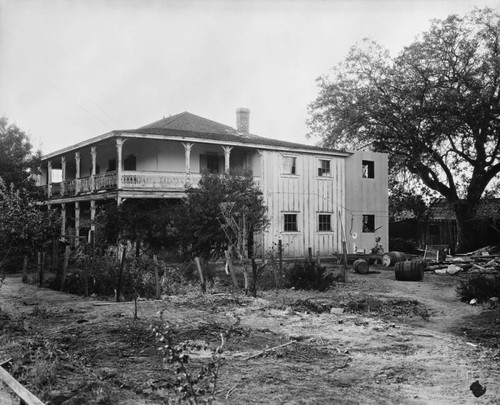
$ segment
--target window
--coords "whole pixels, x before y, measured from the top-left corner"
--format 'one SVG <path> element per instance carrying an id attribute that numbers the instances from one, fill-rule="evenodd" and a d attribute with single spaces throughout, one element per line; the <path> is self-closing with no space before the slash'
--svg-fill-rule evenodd
<path id="1" fill-rule="evenodd" d="M 129 171 L 135 171 L 136 169 L 136 159 L 135 155 L 129 155 L 124 161 L 124 170 Z"/>
<path id="2" fill-rule="evenodd" d="M 318 227 L 318 231 L 331 231 L 331 215 L 329 214 L 320 214 L 319 217 L 318 222 L 319 226 Z"/>
<path id="3" fill-rule="evenodd" d="M 371 233 L 375 232 L 375 216 L 373 215 L 363 215 L 362 219 L 363 223 L 363 232 L 366 233 Z"/>
<path id="4" fill-rule="evenodd" d="M 216 154 L 200 154 L 200 167 L 201 171 L 207 171 L 213 174 L 217 174 L 222 172 L 222 168 L 224 167 L 224 156 Z"/>
<path id="5" fill-rule="evenodd" d="M 330 160 L 322 160 L 320 159 L 319 161 L 318 174 L 319 177 L 328 176 L 332 175 L 331 174 L 330 167 Z"/>
<path id="6" fill-rule="evenodd" d="M 215 155 L 207 155 L 207 168 L 210 173 L 218 173 L 220 172 L 219 157 Z"/>
<path id="7" fill-rule="evenodd" d="M 110 159 L 108 162 L 108 171 L 116 171 L 116 159 Z"/>
<path id="8" fill-rule="evenodd" d="M 283 173 L 286 174 L 291 174 L 295 175 L 296 173 L 296 157 L 288 156 L 284 156 L 283 159 Z"/>
<path id="9" fill-rule="evenodd" d="M 296 232 L 298 231 L 297 222 L 297 214 L 284 214 L 284 231 L 287 232 Z"/>
<path id="10" fill-rule="evenodd" d="M 362 177 L 365 178 L 374 178 L 374 163 L 373 161 L 363 160 L 362 163 Z"/>

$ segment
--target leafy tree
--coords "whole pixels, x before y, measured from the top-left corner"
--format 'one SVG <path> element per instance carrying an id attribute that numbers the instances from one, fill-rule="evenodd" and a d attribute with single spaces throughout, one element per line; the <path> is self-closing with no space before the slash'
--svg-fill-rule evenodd
<path id="1" fill-rule="evenodd" d="M 218 175 L 207 173 L 203 174 L 198 186 L 189 188 L 186 192 L 187 196 L 179 210 L 175 224 L 178 234 L 179 241 L 186 254 L 192 257 L 200 256 L 206 259 L 222 256 L 225 249 L 231 244 L 235 246 L 243 242 L 238 240 L 238 236 L 228 228 L 222 212 L 224 209 L 236 224 L 245 223 L 244 227 L 248 230 L 247 235 L 251 238 L 254 232 L 264 230 L 268 223 L 266 214 L 267 208 L 264 203 L 262 192 L 254 182 L 250 172 Z M 251 241 L 245 241 L 250 250 L 252 245 Z"/>
<path id="2" fill-rule="evenodd" d="M 13 124 L 9 124 L 6 117 L 0 117 L 0 175 L 7 186 L 14 184 L 15 189 L 25 189 L 32 193 L 37 193 L 34 179 L 32 175 L 38 173 L 38 168 L 40 163 L 41 155 L 41 151 L 33 152 L 33 148 L 26 133 Z"/>
<path id="3" fill-rule="evenodd" d="M 160 201 L 128 200 L 118 207 L 115 203 L 111 203 L 105 206 L 98 216 L 98 223 L 103 232 L 97 232 L 102 238 L 101 242 L 105 244 L 116 244 L 121 241 L 130 241 L 136 243 L 137 249 L 142 243 L 146 249 L 155 253 L 159 252 L 162 247 L 173 247 L 176 243 L 176 231 L 173 225 L 173 218 L 175 209 L 175 205 L 167 201 Z"/>
<path id="4" fill-rule="evenodd" d="M 37 204 L 25 190 L 16 190 L 13 184 L 7 187 L 0 176 L 0 269 L 11 259 L 25 255 L 29 255 L 32 252 L 43 248 L 45 242 L 55 236 L 59 235 L 61 227 L 60 219 L 56 211 L 49 210 L 45 210 Z"/>
<path id="5" fill-rule="evenodd" d="M 475 217 L 480 199 L 489 190 L 493 189 L 500 170 L 500 16 L 489 8 L 474 11 L 463 17 L 452 15 L 444 20 L 434 20 L 429 30 L 394 58 L 378 44 L 367 41 L 362 45 L 352 48 L 345 61 L 334 68 L 332 75 L 318 78 L 319 96 L 310 106 L 310 118 L 308 122 L 312 133 L 321 136 L 325 146 L 356 148 L 368 147 L 376 151 L 389 153 L 391 166 L 394 173 L 408 172 L 417 177 L 430 189 L 446 198 L 453 206 L 457 219 L 458 249 L 464 251 L 475 247 L 471 220 Z"/>

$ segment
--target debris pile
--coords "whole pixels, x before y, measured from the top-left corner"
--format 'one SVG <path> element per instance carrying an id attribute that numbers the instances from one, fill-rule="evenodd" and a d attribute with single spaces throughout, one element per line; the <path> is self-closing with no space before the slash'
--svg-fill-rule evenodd
<path id="1" fill-rule="evenodd" d="M 489 246 L 466 254 L 453 256 L 448 256 L 441 262 L 429 262 L 426 271 L 433 271 L 437 274 L 448 274 L 452 275 L 463 272 L 467 272 L 470 274 L 478 273 L 485 274 L 500 275 L 500 251 L 497 246 Z"/>

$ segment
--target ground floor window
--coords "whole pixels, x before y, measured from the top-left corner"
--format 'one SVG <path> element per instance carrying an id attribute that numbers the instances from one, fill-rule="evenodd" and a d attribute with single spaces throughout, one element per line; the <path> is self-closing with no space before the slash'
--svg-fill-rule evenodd
<path id="1" fill-rule="evenodd" d="M 318 220 L 318 231 L 330 231 L 332 230 L 331 225 L 331 215 L 329 214 L 320 214 Z"/>
<path id="2" fill-rule="evenodd" d="M 298 231 L 297 220 L 297 214 L 284 214 L 284 231 L 287 232 L 296 232 Z"/>

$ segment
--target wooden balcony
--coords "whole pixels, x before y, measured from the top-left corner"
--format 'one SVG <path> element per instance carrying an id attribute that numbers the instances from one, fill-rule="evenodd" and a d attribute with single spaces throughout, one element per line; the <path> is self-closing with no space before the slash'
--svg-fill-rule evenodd
<path id="1" fill-rule="evenodd" d="M 201 178 L 201 174 L 190 174 L 175 172 L 154 172 L 122 171 L 120 182 L 117 173 L 114 171 L 98 175 L 78 178 L 51 184 L 51 198 L 55 198 L 86 194 L 105 191 L 112 191 L 118 189 L 118 184 L 121 183 L 120 190 L 135 191 L 174 191 L 183 192 L 187 187 L 197 185 Z M 49 187 L 46 185 L 42 185 L 45 195 L 48 196 Z"/>

